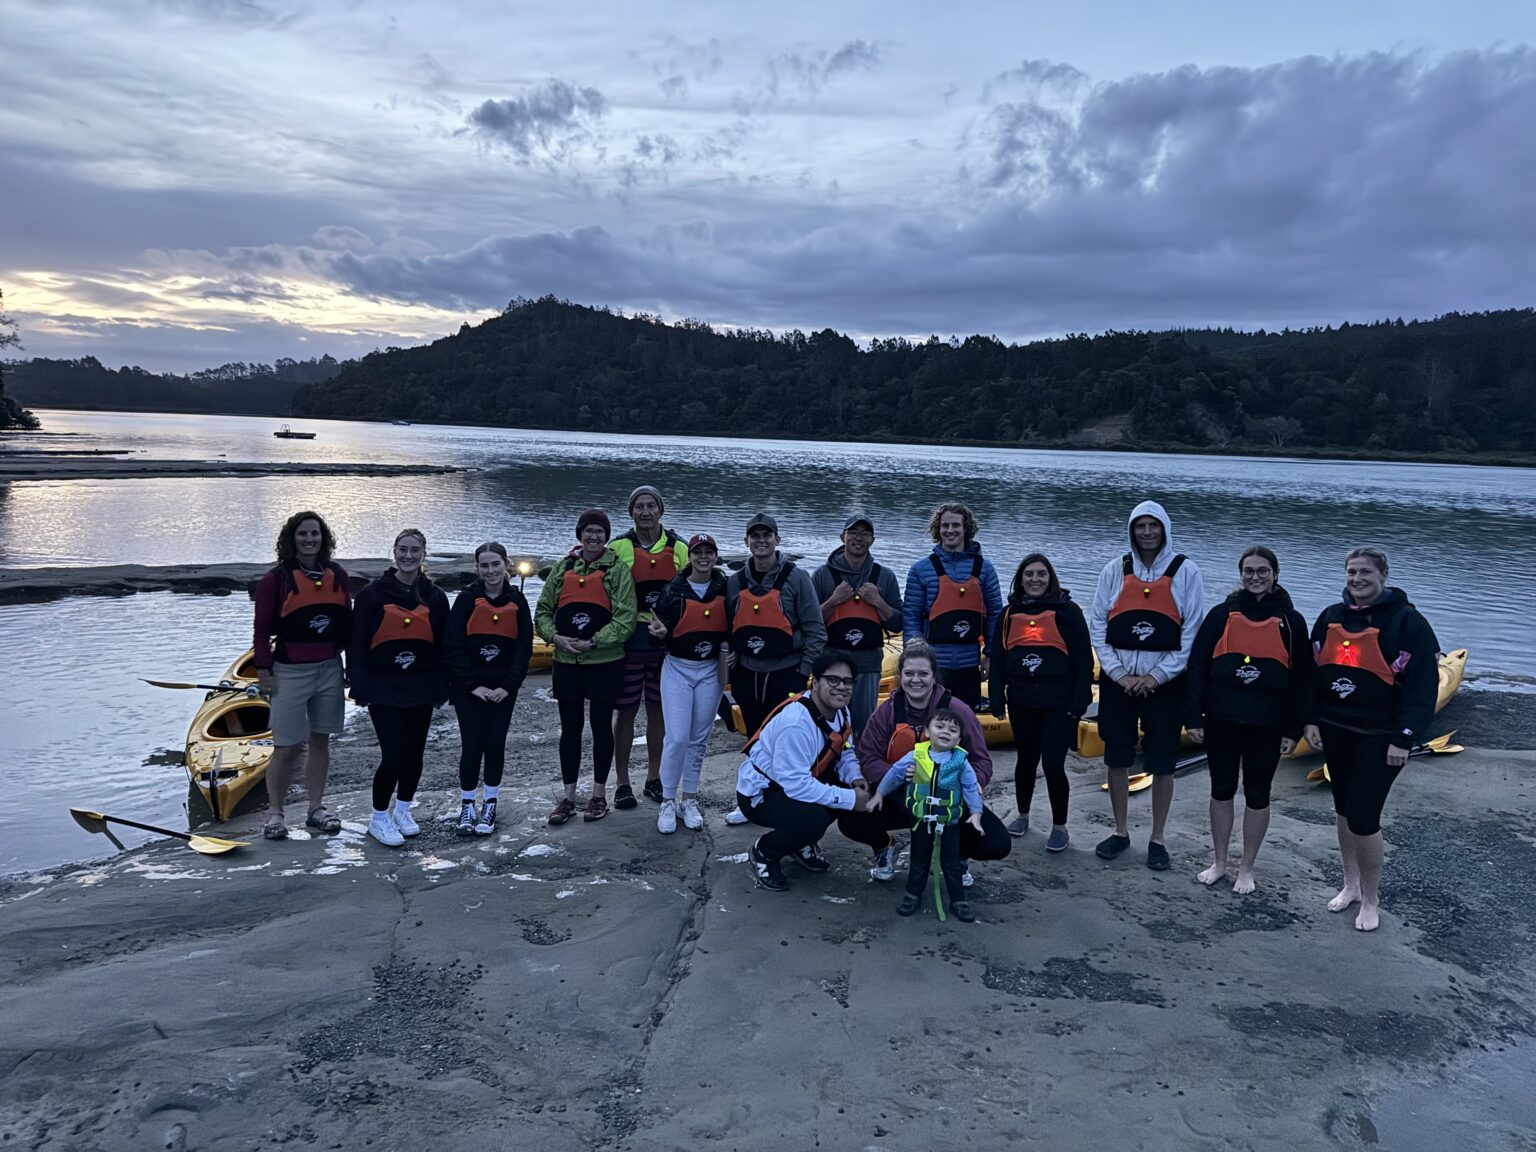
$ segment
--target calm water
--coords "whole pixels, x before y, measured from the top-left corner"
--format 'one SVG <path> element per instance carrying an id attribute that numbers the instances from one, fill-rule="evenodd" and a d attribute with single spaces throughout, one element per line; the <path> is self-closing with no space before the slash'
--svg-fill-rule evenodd
<path id="1" fill-rule="evenodd" d="M 1393 556 L 1392 582 L 1407 588 L 1448 647 L 1470 647 L 1472 687 L 1519 691 L 1531 682 L 1529 603 L 1536 603 L 1536 486 L 1528 470 L 1437 466 L 649 437 L 307 421 L 294 425 L 319 432 L 315 441 L 277 441 L 275 419 L 42 412 L 48 430 L 81 434 L 48 446 L 126 448 L 142 458 L 448 463 L 477 469 L 463 474 L 385 479 L 294 477 L 35 483 L 0 486 L 0 566 L 267 560 L 281 519 L 300 507 L 318 507 L 339 532 L 342 555 L 384 555 L 398 527 L 421 526 L 434 552 L 461 553 L 490 536 L 519 551 L 549 554 L 568 548 L 579 509 L 603 506 L 620 526 L 627 492 L 643 480 L 658 484 L 667 499 L 667 524 L 682 532 L 709 530 L 732 548 L 752 512 L 764 507 L 778 516 L 785 547 L 818 561 L 833 548 L 845 513 L 859 508 L 877 522 L 876 557 L 901 573 L 929 547 L 923 529 L 932 506 L 944 499 L 965 499 L 978 514 L 981 541 L 1006 581 L 1020 555 L 1037 547 L 1053 557 L 1065 583 L 1086 597 L 1104 560 L 1126 549 L 1125 515 L 1141 497 L 1159 498 L 1171 512 L 1176 546 L 1201 563 L 1212 602 L 1232 587 L 1237 555 L 1248 542 L 1269 543 L 1281 556 L 1284 581 L 1309 619 L 1339 592 L 1343 553 L 1354 542 L 1380 543 Z M 97 800 L 128 798 L 143 812 L 174 816 L 182 800 L 180 771 L 142 766 L 155 750 L 180 747 L 195 700 L 130 684 L 136 675 L 215 676 L 248 641 L 249 604 L 240 598 L 142 596 L 0 609 L 0 656 L 10 674 L 3 704 L 5 772 L 23 794 L 0 812 L 0 872 L 62 860 L 92 845 L 72 824 L 48 839 L 31 816 L 45 801 L 61 812 L 59 783 L 83 772 L 98 778 Z"/>

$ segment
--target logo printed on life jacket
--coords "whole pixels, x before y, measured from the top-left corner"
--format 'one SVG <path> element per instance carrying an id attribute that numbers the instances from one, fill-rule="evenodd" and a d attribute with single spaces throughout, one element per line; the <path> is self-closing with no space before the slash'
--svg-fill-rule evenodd
<path id="1" fill-rule="evenodd" d="M 952 630 L 955 635 L 962 638 L 968 634 L 971 628 L 969 621 L 963 620 L 953 623 Z"/>
<path id="2" fill-rule="evenodd" d="M 1038 653 L 1029 653 L 1023 658 L 1022 663 L 1025 669 L 1032 673 L 1038 670 L 1043 663 L 1043 659 Z"/>
<path id="3" fill-rule="evenodd" d="M 659 600 L 660 590 L 654 590 L 647 593 L 645 599 L 645 603 L 648 608 L 654 608 Z"/>
<path id="4" fill-rule="evenodd" d="M 1237 668 L 1235 674 L 1238 679 L 1246 684 L 1250 684 L 1261 677 L 1261 670 L 1251 665 L 1244 665 Z"/>
<path id="5" fill-rule="evenodd" d="M 761 653 L 765 647 L 765 640 L 761 637 L 757 636 L 753 636 L 747 639 L 747 648 L 755 655 Z"/>
<path id="6" fill-rule="evenodd" d="M 329 627 L 331 623 L 331 618 L 327 615 L 321 614 L 310 619 L 308 623 L 308 627 L 317 634 L 323 634 Z"/>
<path id="7" fill-rule="evenodd" d="M 1150 624 L 1144 621 L 1135 623 L 1131 628 L 1132 635 L 1139 641 L 1144 642 L 1152 637 L 1155 631 L 1154 627 Z"/>
<path id="8" fill-rule="evenodd" d="M 572 617 L 572 624 L 577 630 L 582 631 L 586 630 L 591 623 L 591 617 L 588 613 L 582 612 L 577 612 Z"/>
<path id="9" fill-rule="evenodd" d="M 708 641 L 701 641 L 696 644 L 694 649 L 696 656 L 700 659 L 706 658 L 711 654 L 712 644 Z"/>
<path id="10" fill-rule="evenodd" d="M 394 656 L 394 662 L 402 669 L 408 669 L 416 660 L 415 652 L 403 651 Z"/>
<path id="11" fill-rule="evenodd" d="M 861 644 L 864 638 L 864 634 L 862 630 L 857 628 L 852 628 L 846 634 L 847 643 L 851 646 L 856 647 Z"/>
<path id="12" fill-rule="evenodd" d="M 481 647 L 479 652 L 485 662 L 490 663 L 495 661 L 501 653 L 501 649 L 496 644 L 486 644 Z"/>
<path id="13" fill-rule="evenodd" d="M 1356 690 L 1356 686 L 1354 682 L 1345 677 L 1340 677 L 1332 683 L 1331 688 L 1339 697 L 1341 700 L 1346 698 Z"/>

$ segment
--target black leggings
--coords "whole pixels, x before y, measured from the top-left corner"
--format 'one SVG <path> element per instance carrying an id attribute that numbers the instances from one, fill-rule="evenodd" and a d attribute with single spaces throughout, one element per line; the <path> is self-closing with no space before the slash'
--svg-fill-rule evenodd
<path id="1" fill-rule="evenodd" d="M 1017 751 L 1015 787 L 1018 812 L 1029 815 L 1036 782 L 1036 765 L 1043 766 L 1054 825 L 1066 825 L 1068 813 L 1069 783 L 1065 768 L 1065 757 L 1076 738 L 1076 722 L 1062 709 L 1040 709 L 1014 708 L 1010 706 L 1008 712 Z"/>
<path id="2" fill-rule="evenodd" d="M 380 762 L 372 782 L 372 803 L 375 811 L 387 811 L 394 796 L 405 802 L 412 801 L 422 776 L 425 747 L 434 705 L 427 704 L 406 707 L 372 704 L 367 708 L 379 744 Z"/>
<path id="3" fill-rule="evenodd" d="M 1261 810 L 1269 807 L 1271 790 L 1280 755 L 1280 744 L 1284 734 L 1281 727 L 1240 724 L 1207 715 L 1204 731 L 1211 786 L 1211 799 L 1222 802 L 1233 801 L 1241 777 L 1246 807 L 1252 810 Z"/>
<path id="4" fill-rule="evenodd" d="M 1387 750 L 1392 743 L 1390 736 L 1364 734 L 1328 725 L 1320 725 L 1336 813 L 1345 819 L 1350 832 L 1358 836 L 1368 836 L 1381 832 L 1381 816 L 1387 796 L 1401 769 L 1386 764 Z"/>
<path id="5" fill-rule="evenodd" d="M 572 786 L 579 780 L 584 722 L 589 714 L 592 734 L 594 783 L 599 786 L 606 785 L 614 755 L 613 716 L 615 702 L 622 684 L 624 661 L 618 660 L 594 665 L 578 665 L 555 662 L 552 666 L 552 691 L 557 703 L 560 722 L 559 757 L 563 783 Z"/>
<path id="6" fill-rule="evenodd" d="M 961 841 L 963 824 L 951 824 L 945 827 L 939 844 L 940 864 L 951 904 L 966 899 L 963 883 L 964 864 L 961 855 Z M 931 872 L 935 828 L 924 820 L 913 829 L 906 892 L 921 897 Z"/>
<path id="7" fill-rule="evenodd" d="M 778 785 L 770 784 L 753 805 L 752 798 L 738 793 L 738 807 L 752 823 L 770 829 L 759 840 L 761 852 L 771 860 L 793 855 L 808 846 L 819 843 L 826 830 L 837 816 L 837 812 L 821 805 L 790 799 Z"/>
<path id="8" fill-rule="evenodd" d="M 878 852 L 893 844 L 892 831 L 904 829 L 911 830 L 916 819 L 904 804 L 904 793 L 899 790 L 885 797 L 880 808 L 874 812 L 841 811 L 834 814 L 841 834 Z M 981 833 L 964 820 L 959 823 L 961 859 L 966 860 L 1002 860 L 1011 853 L 1012 840 L 1001 820 L 989 808 L 983 807 Z"/>
<path id="9" fill-rule="evenodd" d="M 484 784 L 498 788 L 503 778 L 506 739 L 517 695 L 511 692 L 501 703 L 488 703 L 467 693 L 454 704 L 460 730 L 461 750 L 459 765 L 459 778 L 462 791 L 473 791 L 480 782 L 482 760 L 484 765 Z"/>
<path id="10" fill-rule="evenodd" d="M 744 741 L 755 734 L 775 706 L 790 696 L 806 689 L 807 677 L 796 667 L 766 673 L 749 670 L 739 663 L 731 672 L 730 683 L 732 697 L 742 713 L 744 731 L 740 734 Z"/>
<path id="11" fill-rule="evenodd" d="M 974 711 L 981 711 L 982 679 L 979 666 L 961 669 L 939 668 L 939 679 L 942 685 L 956 698 L 964 702 Z"/>

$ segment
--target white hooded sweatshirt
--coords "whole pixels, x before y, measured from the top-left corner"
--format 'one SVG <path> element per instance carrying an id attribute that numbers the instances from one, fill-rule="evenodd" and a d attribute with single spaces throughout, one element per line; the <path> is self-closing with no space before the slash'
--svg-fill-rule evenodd
<path id="1" fill-rule="evenodd" d="M 1203 580 L 1198 566 L 1188 556 L 1172 579 L 1171 593 L 1182 617 L 1180 650 L 1163 652 L 1119 649 L 1109 646 L 1106 637 L 1108 616 L 1120 592 L 1124 576 L 1122 555 L 1105 564 L 1099 576 L 1090 613 L 1090 635 L 1105 677 L 1116 680 L 1125 675 L 1152 675 L 1160 685 L 1185 672 L 1189 652 L 1204 616 L 1204 595 Z M 1169 517 L 1159 502 L 1148 500 L 1137 505 L 1128 516 L 1127 527 L 1133 571 L 1138 579 L 1150 581 L 1162 576 L 1175 556 Z M 1164 544 L 1151 565 L 1143 565 L 1129 529 L 1136 519 L 1148 515 L 1156 517 L 1164 528 Z"/>

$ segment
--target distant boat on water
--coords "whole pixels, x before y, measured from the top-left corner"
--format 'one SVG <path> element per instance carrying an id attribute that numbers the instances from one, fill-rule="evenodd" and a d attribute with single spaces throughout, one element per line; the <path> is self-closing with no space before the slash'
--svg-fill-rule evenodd
<path id="1" fill-rule="evenodd" d="M 287 424 L 283 424 L 280 430 L 273 433 L 274 437 L 288 439 L 303 439 L 307 440 L 316 438 L 316 433 L 312 431 L 295 431 Z"/>
<path id="2" fill-rule="evenodd" d="M 400 419 L 394 419 L 389 422 L 396 426 L 411 426 L 412 422 L 408 420 Z"/>

